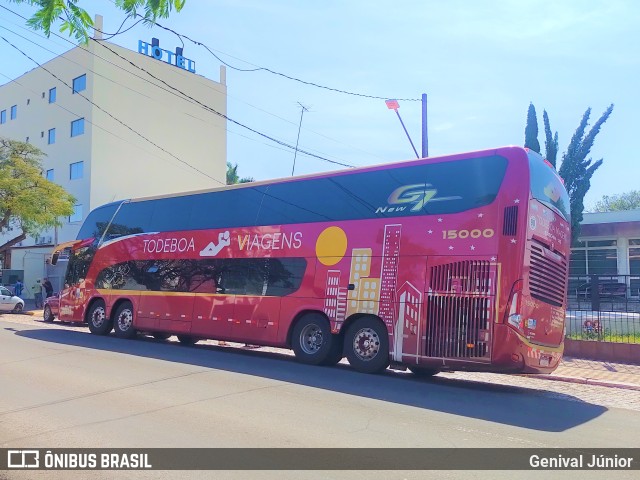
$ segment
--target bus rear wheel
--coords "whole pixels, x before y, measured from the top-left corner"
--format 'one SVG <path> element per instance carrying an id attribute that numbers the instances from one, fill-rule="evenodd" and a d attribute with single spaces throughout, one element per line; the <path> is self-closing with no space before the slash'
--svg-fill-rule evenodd
<path id="1" fill-rule="evenodd" d="M 331 346 L 330 351 L 326 358 L 321 363 L 321 365 L 328 366 L 334 366 L 340 362 L 344 356 L 344 339 L 342 335 L 331 334 Z"/>
<path id="2" fill-rule="evenodd" d="M 127 339 L 133 338 L 137 334 L 134 324 L 134 318 L 133 307 L 131 303 L 127 301 L 121 304 L 116 311 L 114 318 L 114 332 L 117 337 Z"/>
<path id="3" fill-rule="evenodd" d="M 331 334 L 329 322 L 324 316 L 318 313 L 309 313 L 300 318 L 294 327 L 291 338 L 292 348 L 298 361 L 311 365 L 321 365 L 328 360 L 334 346 L 334 340 L 338 337 Z"/>
<path id="4" fill-rule="evenodd" d="M 193 345 L 199 341 L 199 339 L 195 337 L 188 335 L 177 335 L 177 337 L 179 341 L 182 345 L 189 346 Z"/>
<path id="5" fill-rule="evenodd" d="M 153 332 L 152 335 L 156 340 L 166 340 L 172 336 L 172 334 L 171 333 L 161 332 Z"/>
<path id="6" fill-rule="evenodd" d="M 422 378 L 426 378 L 431 377 L 441 372 L 440 370 L 432 368 L 417 366 L 408 366 L 408 369 L 416 376 Z"/>
<path id="7" fill-rule="evenodd" d="M 351 366 L 356 370 L 363 373 L 378 373 L 386 369 L 389 364 L 389 348 L 388 333 L 386 327 L 379 319 L 371 317 L 361 317 L 353 322 L 348 328 L 345 337 L 345 354 Z"/>
<path id="8" fill-rule="evenodd" d="M 101 335 L 106 335 L 111 331 L 113 323 L 112 320 L 106 317 L 106 311 L 104 302 L 101 300 L 97 300 L 90 308 L 88 314 L 88 326 L 92 334 Z"/>

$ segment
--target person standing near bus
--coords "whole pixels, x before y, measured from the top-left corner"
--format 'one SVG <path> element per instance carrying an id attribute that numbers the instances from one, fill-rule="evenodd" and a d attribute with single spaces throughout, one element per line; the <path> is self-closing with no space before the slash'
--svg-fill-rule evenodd
<path id="1" fill-rule="evenodd" d="M 49 278 L 44 278 L 42 285 L 44 287 L 46 294 L 46 298 L 52 297 L 53 293 L 53 287 L 51 283 L 48 279 Z"/>
<path id="2" fill-rule="evenodd" d="M 21 297 L 24 288 L 24 284 L 18 279 L 15 284 L 14 290 L 16 296 Z"/>
<path id="3" fill-rule="evenodd" d="M 40 280 L 41 279 L 37 279 L 32 288 L 34 295 L 35 306 L 36 308 L 43 307 L 42 286 Z"/>

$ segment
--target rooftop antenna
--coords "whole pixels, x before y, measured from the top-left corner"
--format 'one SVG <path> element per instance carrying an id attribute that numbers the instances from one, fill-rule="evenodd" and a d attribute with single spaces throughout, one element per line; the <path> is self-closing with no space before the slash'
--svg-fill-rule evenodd
<path id="1" fill-rule="evenodd" d="M 305 111 L 308 111 L 308 108 L 303 105 L 299 102 L 297 102 L 298 104 L 301 108 L 301 114 L 300 118 L 299 127 L 294 155 L 293 165 L 292 170 L 292 174 L 290 175 L 294 176 L 295 166 L 298 148 L 300 133 L 303 116 Z"/>

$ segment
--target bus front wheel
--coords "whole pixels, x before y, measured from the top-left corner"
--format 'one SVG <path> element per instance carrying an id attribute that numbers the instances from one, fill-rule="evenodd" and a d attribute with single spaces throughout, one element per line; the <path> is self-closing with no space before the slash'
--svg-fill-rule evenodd
<path id="1" fill-rule="evenodd" d="M 131 303 L 127 301 L 121 304 L 116 311 L 114 318 L 114 332 L 117 337 L 127 339 L 133 338 L 137 333 L 134 326 L 134 318 L 133 307 Z"/>
<path id="2" fill-rule="evenodd" d="M 295 354 L 297 360 L 303 363 L 313 365 L 320 365 L 325 363 L 335 348 L 333 341 L 338 337 L 331 334 L 329 322 L 324 316 L 318 313 L 309 313 L 300 318 L 293 329 L 291 342 L 291 346 Z"/>
<path id="3" fill-rule="evenodd" d="M 106 311 L 104 302 L 101 299 L 92 304 L 88 313 L 88 326 L 92 334 L 101 335 L 106 335 L 112 330 L 112 321 L 106 317 Z"/>
<path id="4" fill-rule="evenodd" d="M 370 317 L 363 317 L 356 320 L 348 327 L 345 338 L 345 350 L 346 356 L 351 366 L 356 370 L 363 373 L 379 373 L 388 367 L 389 363 L 389 348 L 388 333 L 386 327 L 380 320 Z"/>

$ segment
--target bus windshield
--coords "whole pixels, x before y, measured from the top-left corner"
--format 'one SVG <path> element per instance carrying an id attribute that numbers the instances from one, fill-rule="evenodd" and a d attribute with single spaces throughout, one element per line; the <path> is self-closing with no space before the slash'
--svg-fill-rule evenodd
<path id="1" fill-rule="evenodd" d="M 546 163 L 540 156 L 531 154 L 530 151 L 529 156 L 531 192 L 534 198 L 558 213 L 566 220 L 570 222 L 570 200 L 560 178 L 554 169 Z"/>

